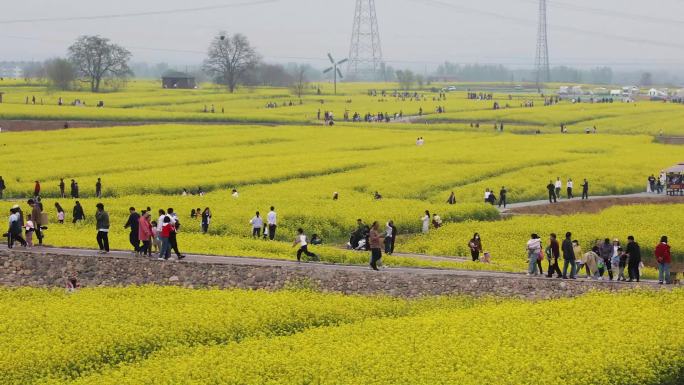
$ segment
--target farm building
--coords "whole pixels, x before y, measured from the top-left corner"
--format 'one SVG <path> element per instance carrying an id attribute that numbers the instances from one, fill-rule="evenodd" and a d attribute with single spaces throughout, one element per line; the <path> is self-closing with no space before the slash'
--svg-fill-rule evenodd
<path id="1" fill-rule="evenodd" d="M 163 88 L 190 89 L 196 88 L 196 83 L 194 77 L 186 73 L 175 71 L 170 71 L 162 74 L 162 84 Z"/>
<path id="2" fill-rule="evenodd" d="M 656 99 L 660 100 L 665 99 L 669 96 L 668 95 L 667 91 L 655 89 L 656 88 L 651 88 L 648 92 L 648 96 L 652 99 Z"/>

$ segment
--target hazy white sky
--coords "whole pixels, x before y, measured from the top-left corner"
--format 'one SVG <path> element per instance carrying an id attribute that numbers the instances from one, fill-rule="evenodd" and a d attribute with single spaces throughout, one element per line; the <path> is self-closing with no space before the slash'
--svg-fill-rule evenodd
<path id="1" fill-rule="evenodd" d="M 0 60 L 39 60 L 65 53 L 67 46 L 80 34 L 99 34 L 125 46 L 133 52 L 135 61 L 166 62 L 174 64 L 194 64 L 200 62 L 209 40 L 220 30 L 244 33 L 268 61 L 303 61 L 294 58 L 324 58 L 327 51 L 340 58 L 348 53 L 355 0 L 275 0 L 249 5 L 260 0 L 64 0 L 0 0 Z M 462 63 L 482 62 L 532 66 L 534 58 L 536 35 L 537 0 L 376 0 L 384 57 L 393 66 L 433 66 L 445 60 Z M 684 20 L 684 2 L 680 0 L 548 0 L 549 42 L 552 65 L 609 65 L 626 69 L 655 65 L 677 68 L 684 64 L 684 44 L 680 38 Z M 12 22 L 17 20 L 160 11 L 239 3 L 243 6 L 194 12 L 89 20 Z M 200 52 L 173 52 L 165 49 Z"/>

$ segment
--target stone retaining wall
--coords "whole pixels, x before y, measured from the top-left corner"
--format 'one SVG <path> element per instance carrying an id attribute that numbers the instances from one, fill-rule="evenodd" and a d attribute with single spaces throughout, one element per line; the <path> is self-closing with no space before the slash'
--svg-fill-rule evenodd
<path id="1" fill-rule="evenodd" d="M 66 278 L 76 273 L 80 286 L 85 287 L 136 285 L 148 284 L 181 286 L 194 288 L 207 287 L 260 289 L 275 290 L 290 286 L 305 286 L 328 292 L 337 292 L 349 294 L 380 294 L 407 297 L 448 294 L 489 295 L 535 299 L 563 297 L 578 295 L 593 289 L 615 291 L 636 286 L 626 284 L 579 280 L 575 281 L 527 277 L 515 274 L 497 274 L 487 275 L 480 273 L 390 269 L 379 272 L 371 271 L 361 267 L 348 267 L 307 264 L 300 265 L 276 263 L 241 263 L 229 264 L 219 263 L 167 262 L 128 257 L 67 256 L 63 255 L 16 252 L 1 250 L 0 255 L 0 285 L 10 286 L 51 287 L 65 287 Z M 640 286 L 655 286 L 643 282 Z"/>

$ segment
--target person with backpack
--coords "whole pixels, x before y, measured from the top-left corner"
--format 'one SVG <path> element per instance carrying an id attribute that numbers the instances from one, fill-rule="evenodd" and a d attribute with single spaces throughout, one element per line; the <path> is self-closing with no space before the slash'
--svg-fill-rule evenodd
<path id="1" fill-rule="evenodd" d="M 552 278 L 554 273 L 556 273 L 558 278 L 562 278 L 562 274 L 559 265 L 558 260 L 560 257 L 560 245 L 557 239 L 557 235 L 554 233 L 550 233 L 550 241 L 549 245 L 546 250 L 546 255 L 548 262 L 548 270 L 547 277 Z"/>
<path id="2" fill-rule="evenodd" d="M 110 252 L 109 245 L 108 234 L 110 226 L 109 215 L 104 209 L 104 206 L 101 202 L 96 205 L 97 210 L 95 216 L 96 220 L 97 236 L 97 240 L 99 248 L 99 254 L 105 254 Z"/>
<path id="3" fill-rule="evenodd" d="M 636 242 L 634 237 L 630 235 L 628 238 L 628 243 L 625 251 L 628 258 L 627 265 L 628 263 L 628 268 L 629 282 L 633 282 L 635 279 L 637 283 L 640 281 L 640 277 L 639 266 L 641 262 L 641 253 L 639 244 Z"/>
<path id="4" fill-rule="evenodd" d="M 77 202 L 76 200 L 73 210 L 73 216 L 72 223 L 76 223 L 79 221 L 85 220 L 85 216 L 83 208 L 78 200 Z"/>
<path id="5" fill-rule="evenodd" d="M 309 251 L 308 252 L 308 247 L 307 238 L 302 228 L 297 229 L 297 234 L 293 243 L 292 247 L 299 246 L 297 253 L 297 261 L 301 263 L 301 257 L 303 253 L 308 257 L 314 260 L 319 260 L 319 257 L 315 254 Z"/>
<path id="6" fill-rule="evenodd" d="M 670 246 L 668 243 L 668 236 L 662 236 L 659 244 L 655 248 L 655 252 L 654 252 L 658 265 L 659 279 L 659 284 L 664 284 L 670 283 L 670 277 L 671 253 Z"/>

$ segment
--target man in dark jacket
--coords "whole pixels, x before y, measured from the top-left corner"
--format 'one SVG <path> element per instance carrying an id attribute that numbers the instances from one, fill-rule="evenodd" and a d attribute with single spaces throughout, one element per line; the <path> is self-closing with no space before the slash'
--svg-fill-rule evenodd
<path id="1" fill-rule="evenodd" d="M 555 272 L 558 278 L 562 278 L 562 274 L 558 262 L 559 257 L 560 259 L 560 246 L 555 233 L 551 233 L 550 236 L 550 242 L 549 246 L 547 250 L 550 251 L 547 257 L 549 260 L 548 277 L 551 278 Z"/>
<path id="2" fill-rule="evenodd" d="M 606 238 L 600 247 L 600 256 L 603 260 L 606 268 L 608 272 L 609 278 L 612 282 L 613 278 L 613 273 L 611 264 L 611 260 L 614 250 L 613 246 L 610 241 L 610 239 Z M 603 275 L 601 273 L 601 278 Z M 602 270 L 599 271 L 602 273 Z"/>
<path id="3" fill-rule="evenodd" d="M 506 208 L 507 202 L 507 191 L 504 185 L 502 187 L 500 191 L 499 202 L 498 207 L 502 207 Z"/>
<path id="4" fill-rule="evenodd" d="M 84 211 L 79 201 L 76 201 L 73 210 L 73 218 L 72 223 L 76 223 L 79 221 L 85 220 L 85 216 Z"/>
<path id="5" fill-rule="evenodd" d="M 586 178 L 584 181 L 582 185 L 582 199 L 588 199 L 589 184 Z"/>
<path id="6" fill-rule="evenodd" d="M 555 186 L 553 182 L 551 180 L 547 186 L 547 188 L 549 196 L 549 202 L 552 203 L 556 203 L 557 201 L 557 197 L 555 191 Z"/>
<path id="7" fill-rule="evenodd" d="M 628 256 L 628 266 L 629 282 L 633 282 L 635 279 L 638 283 L 640 280 L 639 266 L 641 262 L 641 255 L 640 248 L 639 244 L 635 242 L 635 238 L 631 234 L 628 238 L 628 243 L 626 247 L 626 253 Z"/>
<path id="8" fill-rule="evenodd" d="M 60 190 L 60 196 L 61 198 L 65 198 L 65 183 L 63 178 L 60 178 L 59 188 Z"/>
<path id="9" fill-rule="evenodd" d="M 97 198 L 101 198 L 102 194 L 102 187 L 101 178 L 98 178 L 95 187 L 95 194 Z"/>
<path id="10" fill-rule="evenodd" d="M 70 190 L 70 194 L 72 198 L 78 198 L 78 194 L 76 190 L 76 183 L 74 179 L 71 179 Z"/>
<path id="11" fill-rule="evenodd" d="M 97 236 L 97 240 L 100 254 L 105 254 L 109 252 L 109 247 L 108 234 L 110 225 L 108 213 L 104 209 L 104 205 L 101 203 L 96 204 L 97 210 L 95 215 L 96 219 L 96 227 L 98 231 Z"/>
<path id="12" fill-rule="evenodd" d="M 566 237 L 562 244 L 562 249 L 564 261 L 563 274 L 563 279 L 568 279 L 567 272 L 569 265 L 571 270 L 569 279 L 575 279 L 576 269 L 576 257 L 574 253 L 574 250 L 571 237 L 573 236 L 570 232 L 566 232 Z"/>
<path id="13" fill-rule="evenodd" d="M 128 220 L 124 226 L 124 228 L 130 228 L 129 240 L 131 244 L 134 248 L 135 253 L 139 254 L 140 249 L 139 232 L 138 234 L 140 215 L 136 211 L 134 207 L 130 207 L 129 210 L 130 214 Z"/>

